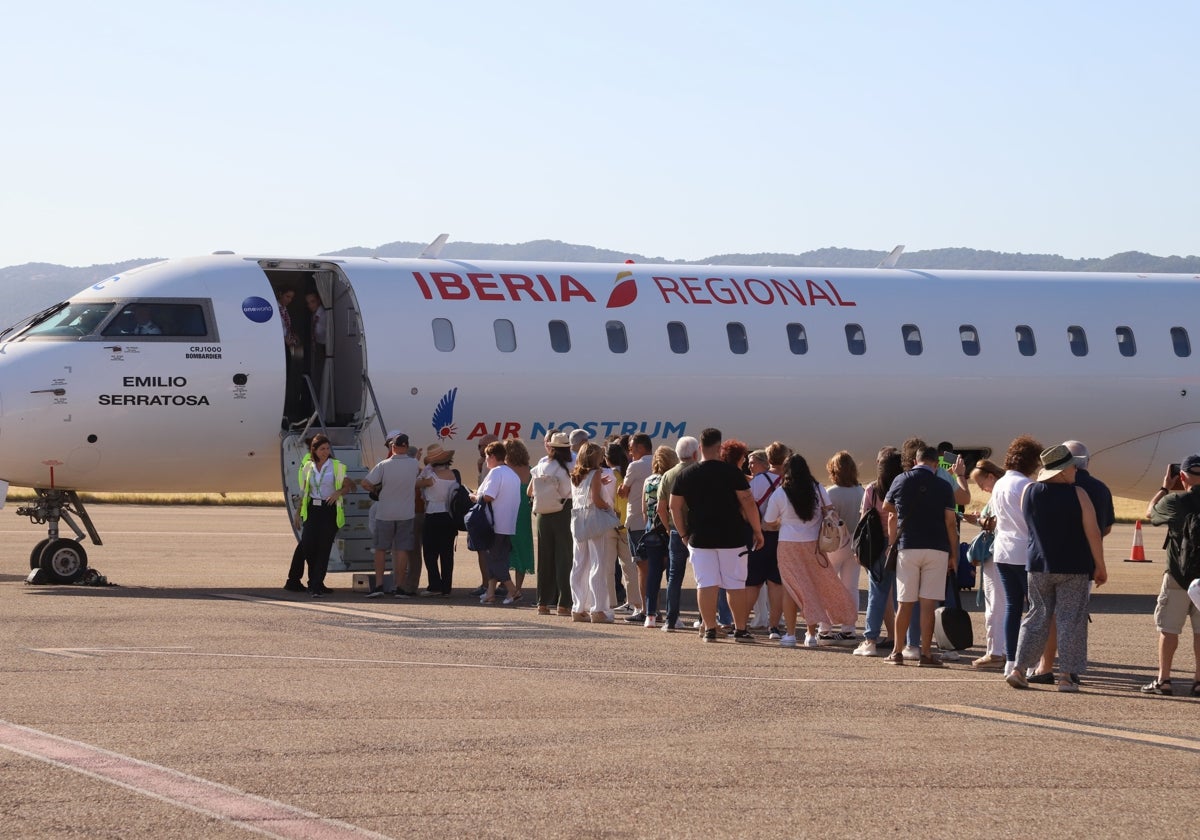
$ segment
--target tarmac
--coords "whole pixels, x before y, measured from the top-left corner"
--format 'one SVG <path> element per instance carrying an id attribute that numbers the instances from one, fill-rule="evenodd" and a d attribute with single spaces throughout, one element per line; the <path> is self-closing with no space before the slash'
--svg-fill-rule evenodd
<path id="1" fill-rule="evenodd" d="M 1160 530 L 1144 529 L 1147 563 L 1128 563 L 1133 528 L 1119 525 L 1105 542 L 1110 581 L 1093 595 L 1089 668 L 1080 694 L 1011 689 L 997 672 L 977 673 L 967 663 L 981 652 L 982 617 L 972 592 L 962 593 L 974 619 L 977 647 L 944 670 L 898 667 L 850 654 L 851 646 L 785 650 L 772 642 L 700 644 L 694 631 L 667 633 L 624 624 L 592 625 L 535 613 L 531 577 L 520 607 L 483 606 L 464 592 L 478 583 L 477 564 L 460 539 L 453 599 L 368 599 L 350 590 L 350 576 L 330 576 L 335 595 L 319 600 L 281 589 L 294 542 L 282 508 L 94 506 L 90 509 L 105 545 L 89 549 L 91 564 L 115 586 L 25 586 L 30 548 L 46 533 L 5 510 L 0 513 L 0 815 L 0 837 L 349 837 L 763 838 L 846 837 L 1187 836 L 1200 821 L 1200 701 L 1187 697 L 1194 661 L 1186 638 L 1175 660 L 1175 698 L 1139 694 L 1157 668 L 1152 612 L 1164 565 Z M 685 586 L 686 619 L 694 618 L 694 591 Z"/>

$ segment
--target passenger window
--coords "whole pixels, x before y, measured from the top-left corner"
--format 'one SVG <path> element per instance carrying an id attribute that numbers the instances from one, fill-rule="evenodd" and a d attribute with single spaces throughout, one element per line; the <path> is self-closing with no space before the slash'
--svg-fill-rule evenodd
<path id="1" fill-rule="evenodd" d="M 551 347 L 554 352 L 561 353 L 569 352 L 571 345 L 568 325 L 564 321 L 558 320 L 551 320 L 548 325 Z"/>
<path id="2" fill-rule="evenodd" d="M 968 356 L 979 356 L 981 347 L 979 336 L 977 330 L 973 325 L 965 324 L 960 326 L 960 340 L 964 354 Z"/>
<path id="3" fill-rule="evenodd" d="M 668 336 L 670 349 L 677 354 L 683 354 L 688 352 L 689 348 L 688 337 L 686 327 L 682 322 L 674 321 L 667 323 Z"/>
<path id="4" fill-rule="evenodd" d="M 1019 325 L 1015 330 L 1018 348 L 1022 356 L 1032 356 L 1036 354 L 1036 344 L 1033 329 L 1025 325 Z"/>
<path id="5" fill-rule="evenodd" d="M 515 330 L 511 321 L 506 319 L 496 319 L 494 322 L 494 329 L 496 345 L 497 349 L 503 352 L 514 352 L 516 348 Z"/>
<path id="6" fill-rule="evenodd" d="M 923 343 L 919 329 L 916 325 L 910 324 L 904 324 L 901 329 L 904 348 L 908 355 L 913 356 L 921 355 L 923 348 Z"/>
<path id="7" fill-rule="evenodd" d="M 1068 336 L 1070 348 L 1073 354 L 1078 357 L 1086 356 L 1088 352 L 1088 347 L 1085 329 L 1079 326 L 1068 326 Z"/>
<path id="8" fill-rule="evenodd" d="M 606 324 L 606 329 L 608 344 L 610 351 L 614 353 L 625 353 L 628 349 L 628 345 L 627 336 L 624 324 L 619 321 L 608 321 Z"/>
<path id="9" fill-rule="evenodd" d="M 787 326 L 787 334 L 789 346 L 792 353 L 796 355 L 803 355 L 807 353 L 809 348 L 808 340 L 804 326 L 798 323 L 789 323 Z"/>
<path id="10" fill-rule="evenodd" d="M 443 318 L 435 318 L 432 322 L 433 334 L 435 347 L 438 351 L 445 352 L 453 351 L 455 346 L 454 330 L 450 320 Z"/>
<path id="11" fill-rule="evenodd" d="M 1131 357 L 1136 354 L 1136 345 L 1132 329 L 1126 326 L 1121 326 L 1116 328 L 1116 333 L 1118 348 L 1122 356 Z"/>
<path id="12" fill-rule="evenodd" d="M 1189 357 L 1191 353 L 1190 341 L 1188 333 L 1186 329 L 1182 327 L 1173 327 L 1170 332 L 1174 351 L 1177 357 Z"/>
<path id="13" fill-rule="evenodd" d="M 730 350 L 735 354 L 741 355 L 748 352 L 748 338 L 746 330 L 743 324 L 736 322 L 727 323 L 727 337 Z"/>
<path id="14" fill-rule="evenodd" d="M 845 333 L 849 352 L 853 355 L 863 355 L 866 351 L 865 334 L 860 324 L 845 324 Z"/>

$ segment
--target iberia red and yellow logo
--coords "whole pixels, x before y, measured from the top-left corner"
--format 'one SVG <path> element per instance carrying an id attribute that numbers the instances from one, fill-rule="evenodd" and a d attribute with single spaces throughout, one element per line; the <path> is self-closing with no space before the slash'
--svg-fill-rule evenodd
<path id="1" fill-rule="evenodd" d="M 614 282 L 614 286 L 609 296 L 606 308 L 621 308 L 631 304 L 637 299 L 637 284 L 632 272 L 626 270 L 618 273 Z"/>

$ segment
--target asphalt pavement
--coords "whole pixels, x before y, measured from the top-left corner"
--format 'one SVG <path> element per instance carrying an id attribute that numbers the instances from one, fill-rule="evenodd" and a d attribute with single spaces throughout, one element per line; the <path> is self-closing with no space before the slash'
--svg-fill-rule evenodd
<path id="1" fill-rule="evenodd" d="M 114 587 L 26 586 L 30 547 L 45 534 L 6 509 L 0 512 L 0 837 L 241 837 L 252 831 L 280 837 L 950 837 L 1187 835 L 1200 820 L 1200 699 L 1143 696 L 1137 689 L 1155 674 L 1156 642 L 1152 611 L 1163 569 L 1160 530 L 1143 532 L 1148 563 L 1127 563 L 1134 528 L 1120 525 L 1105 542 L 1111 581 L 1093 595 L 1089 670 L 1077 696 L 1046 687 L 1021 692 L 967 664 L 979 647 L 943 670 L 890 666 L 839 647 L 786 650 L 771 642 L 701 644 L 694 632 L 667 633 L 623 624 L 593 625 L 537 614 L 528 597 L 520 607 L 484 606 L 464 594 L 479 581 L 474 557 L 459 542 L 455 598 L 369 600 L 350 590 L 350 576 L 331 576 L 335 595 L 319 601 L 281 589 L 294 542 L 281 508 L 104 506 L 91 508 L 105 545 L 90 550 L 92 564 Z M 1193 656 L 1186 642 L 1176 657 L 1175 686 L 1181 695 L 1191 686 Z M 983 625 L 972 593 L 964 593 L 980 641 Z M 694 592 L 687 591 L 687 620 L 694 618 Z"/>

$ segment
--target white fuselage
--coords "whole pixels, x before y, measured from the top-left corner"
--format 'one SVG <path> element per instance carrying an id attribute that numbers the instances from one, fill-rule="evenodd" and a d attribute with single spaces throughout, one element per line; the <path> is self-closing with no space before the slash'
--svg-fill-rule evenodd
<path id="1" fill-rule="evenodd" d="M 1193 276 L 861 270 L 704 266 L 470 262 L 453 260 L 283 259 L 218 255 L 157 263 L 105 280 L 71 298 L 72 307 L 114 305 L 99 323 L 40 335 L 19 328 L 0 340 L 0 478 L 17 485 L 100 491 L 230 491 L 278 489 L 285 392 L 294 387 L 275 294 L 284 285 L 298 290 L 292 321 L 304 319 L 303 292 L 319 273 L 332 278 L 325 297 L 331 333 L 323 420 L 361 430 L 369 455 L 379 452 L 384 428 L 405 430 L 415 445 L 454 448 L 470 482 L 479 436 L 520 436 L 536 457 L 549 430 L 582 427 L 596 435 L 646 431 L 658 445 L 713 425 L 754 446 L 780 439 L 806 456 L 816 471 L 839 448 L 855 454 L 864 480 L 873 474 L 876 449 L 914 435 L 1001 459 L 1010 439 L 1028 432 L 1047 445 L 1075 438 L 1093 452 L 1093 472 L 1121 494 L 1148 493 L 1159 484 L 1165 464 L 1200 449 L 1197 370 L 1191 354 L 1200 284 Z M 207 302 L 203 337 L 122 333 L 116 326 L 139 300 L 169 308 L 170 302 Z M 1017 331 L 1031 332 L 1036 352 L 1022 354 Z"/>

